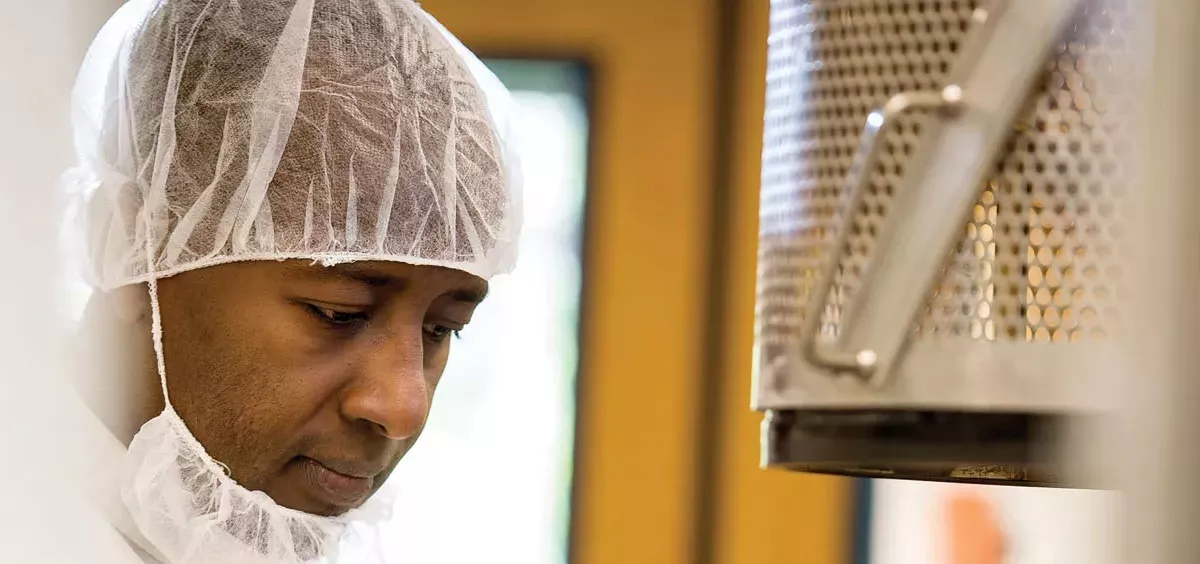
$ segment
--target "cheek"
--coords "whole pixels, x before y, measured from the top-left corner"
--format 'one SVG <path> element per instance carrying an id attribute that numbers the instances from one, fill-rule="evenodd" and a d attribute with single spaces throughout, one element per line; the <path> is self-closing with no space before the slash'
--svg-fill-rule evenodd
<path id="1" fill-rule="evenodd" d="M 346 362 L 329 351 L 313 351 L 297 324 L 261 311 L 228 316 L 212 316 L 171 332 L 177 345 L 167 352 L 169 394 L 173 404 L 196 436 L 213 457 L 230 466 L 235 478 L 248 487 L 258 487 L 291 458 L 305 435 L 304 430 L 336 393 L 347 367 Z"/>

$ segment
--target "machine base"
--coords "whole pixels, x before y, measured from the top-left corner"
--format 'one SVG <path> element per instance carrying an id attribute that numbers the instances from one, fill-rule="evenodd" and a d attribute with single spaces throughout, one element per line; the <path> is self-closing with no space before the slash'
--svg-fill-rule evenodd
<path id="1" fill-rule="evenodd" d="M 1055 437 L 1060 436 L 1067 416 L 1050 414 L 938 411 L 933 410 L 776 410 L 767 412 L 763 428 L 763 454 L 765 466 L 796 471 L 862 477 L 1033 486 L 1065 486 L 1062 473 L 1052 456 Z"/>

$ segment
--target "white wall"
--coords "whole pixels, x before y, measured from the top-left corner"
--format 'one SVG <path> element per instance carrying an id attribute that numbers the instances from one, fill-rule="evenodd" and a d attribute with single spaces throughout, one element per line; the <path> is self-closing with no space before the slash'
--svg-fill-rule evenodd
<path id="1" fill-rule="evenodd" d="M 60 0 L 3 0 L 3 14 L 0 18 L 0 250 L 0 401 L 0 482 L 5 500 L 0 506 L 0 561 L 30 563 L 117 562 L 108 555 L 122 556 L 123 544 L 97 513 L 89 511 L 74 486 L 72 472 L 87 468 L 88 460 L 78 404 L 65 382 L 62 334 L 56 324 L 56 290 L 58 199 L 56 179 L 68 161 L 68 98 L 75 71 L 90 37 L 113 4 Z"/>

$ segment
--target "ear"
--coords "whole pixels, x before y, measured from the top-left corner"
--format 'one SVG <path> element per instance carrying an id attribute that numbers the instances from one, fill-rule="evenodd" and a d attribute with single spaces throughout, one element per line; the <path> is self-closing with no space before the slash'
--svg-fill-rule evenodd
<path id="1" fill-rule="evenodd" d="M 108 293 L 105 298 L 109 301 L 112 312 L 116 319 L 123 323 L 136 324 L 148 318 L 150 310 L 149 295 L 144 285 L 139 284 L 118 288 Z"/>

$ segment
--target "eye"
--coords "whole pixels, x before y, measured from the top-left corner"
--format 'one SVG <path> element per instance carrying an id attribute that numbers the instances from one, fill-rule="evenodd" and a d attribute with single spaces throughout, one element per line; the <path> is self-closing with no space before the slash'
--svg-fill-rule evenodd
<path id="1" fill-rule="evenodd" d="M 367 316 L 365 312 L 346 312 L 311 304 L 306 304 L 307 309 L 322 321 L 331 325 L 338 326 L 346 326 L 367 321 Z"/>
<path id="2" fill-rule="evenodd" d="M 450 328 L 443 325 L 435 324 L 426 324 L 423 329 L 427 336 L 432 342 L 439 343 L 445 341 L 449 336 L 454 335 L 456 338 L 460 336 L 460 331 L 455 329 Z"/>

